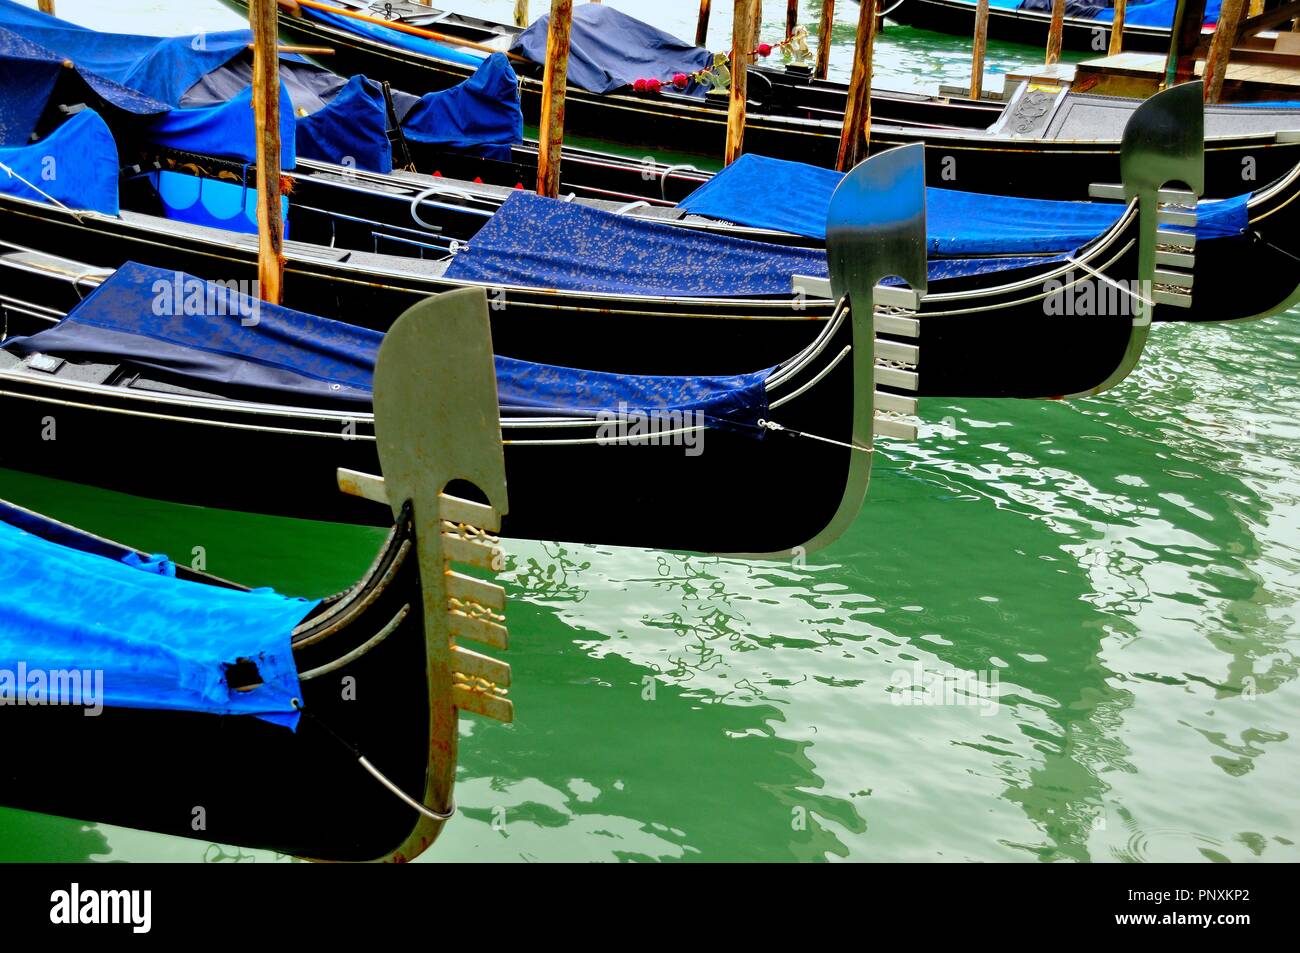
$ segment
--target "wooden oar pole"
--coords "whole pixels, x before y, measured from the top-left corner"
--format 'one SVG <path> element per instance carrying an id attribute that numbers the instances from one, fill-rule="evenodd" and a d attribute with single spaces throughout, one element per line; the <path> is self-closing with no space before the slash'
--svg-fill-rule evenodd
<path id="1" fill-rule="evenodd" d="M 969 93 L 971 99 L 979 99 L 982 93 L 982 86 L 987 38 L 989 10 L 989 0 L 978 0 L 974 30 L 970 88 Z"/>
<path id="2" fill-rule="evenodd" d="M 700 0 L 695 43 L 697 47 L 707 48 L 707 34 L 709 23 L 711 8 L 711 0 Z"/>
<path id="3" fill-rule="evenodd" d="M 528 26 L 528 0 L 515 0 L 513 16 L 514 24 L 519 27 L 523 28 Z"/>
<path id="4" fill-rule="evenodd" d="M 1123 40 L 1123 33 L 1127 0 L 1115 0 L 1113 12 L 1113 19 L 1108 48 L 1108 55 L 1114 56 L 1122 52 Z"/>
<path id="5" fill-rule="evenodd" d="M 283 226 L 281 214 L 281 157 L 278 58 L 278 12 L 275 0 L 250 0 L 250 23 L 254 38 L 253 105 L 257 142 L 256 173 L 259 247 L 258 264 L 259 291 L 262 298 L 272 304 L 281 304 L 283 271 Z"/>
<path id="6" fill-rule="evenodd" d="M 798 24 L 798 6 L 799 0 L 787 0 L 786 20 L 785 39 L 789 40 Z"/>
<path id="7" fill-rule="evenodd" d="M 1204 96 L 1205 102 L 1210 104 L 1219 103 L 1232 49 L 1235 43 L 1245 7 L 1245 0 L 1223 0 L 1207 56 L 1203 75 L 1205 79 Z"/>
<path id="8" fill-rule="evenodd" d="M 844 121 L 836 166 L 838 170 L 847 172 L 867 156 L 870 131 L 872 74 L 873 70 L 873 50 L 878 21 L 875 0 L 863 0 L 860 4 L 852 73 L 849 85 Z"/>
<path id="9" fill-rule="evenodd" d="M 1057 63 L 1060 59 L 1063 42 L 1064 18 L 1065 14 L 1066 0 L 1053 0 L 1052 11 L 1046 48 L 1045 63 L 1049 65 Z"/>
<path id="10" fill-rule="evenodd" d="M 823 0 L 818 33 L 818 44 L 815 75 L 819 78 L 826 79 L 828 67 L 835 7 L 834 0 Z"/>
<path id="11" fill-rule="evenodd" d="M 1065 0 L 1053 0 L 1052 12 L 1046 49 L 1045 63 L 1049 65 L 1054 64 L 1059 61 L 1062 47 L 1065 9 Z"/>
<path id="12" fill-rule="evenodd" d="M 544 75 L 539 136 L 540 150 L 538 167 L 537 194 L 552 198 L 558 197 L 565 105 L 565 98 L 572 17 L 573 0 L 552 0 L 548 30 L 547 53 Z"/>
<path id="13" fill-rule="evenodd" d="M 747 68 L 752 56 L 753 23 L 756 18 L 755 9 L 760 0 L 735 0 L 733 16 L 733 39 L 730 68 L 731 76 L 730 95 L 724 161 L 728 165 L 735 161 L 742 153 L 747 100 Z"/>

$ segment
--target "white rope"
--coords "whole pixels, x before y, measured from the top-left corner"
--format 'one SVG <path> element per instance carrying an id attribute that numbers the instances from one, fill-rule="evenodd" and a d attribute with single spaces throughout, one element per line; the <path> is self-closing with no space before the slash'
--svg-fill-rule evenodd
<path id="1" fill-rule="evenodd" d="M 766 429 L 789 434 L 823 442 L 844 448 L 866 453 L 874 453 L 874 448 L 862 446 L 854 443 L 850 443 L 785 427 L 773 421 L 759 419 L 758 425 Z"/>
<path id="2" fill-rule="evenodd" d="M 11 177 L 17 179 L 24 184 L 60 208 L 69 213 L 80 222 L 82 221 L 80 214 L 41 189 L 16 172 L 2 161 L 0 161 L 0 170 L 6 173 Z"/>
<path id="3" fill-rule="evenodd" d="M 1087 264 L 1067 254 L 1066 260 L 1082 269 L 1096 278 L 1152 308 L 1155 306 L 1154 302 L 1146 299 L 1136 292 L 1126 287 L 1098 271 Z"/>

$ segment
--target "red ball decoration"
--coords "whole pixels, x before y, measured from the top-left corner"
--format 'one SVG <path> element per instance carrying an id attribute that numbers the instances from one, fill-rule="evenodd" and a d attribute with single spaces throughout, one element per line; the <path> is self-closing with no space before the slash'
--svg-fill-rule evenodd
<path id="1" fill-rule="evenodd" d="M 647 87 L 647 80 L 641 78 L 634 81 L 633 87 L 636 92 L 645 92 Z"/>
<path id="2" fill-rule="evenodd" d="M 663 85 L 661 81 L 655 78 L 651 78 L 646 81 L 646 90 L 651 93 L 659 93 L 661 90 Z"/>
<path id="3" fill-rule="evenodd" d="M 675 74 L 672 79 L 672 83 L 677 89 L 682 90 L 686 89 L 690 82 L 688 75 L 680 72 Z"/>
<path id="4" fill-rule="evenodd" d="M 767 57 L 772 51 L 772 45 L 764 43 L 758 46 L 757 51 L 760 56 Z"/>

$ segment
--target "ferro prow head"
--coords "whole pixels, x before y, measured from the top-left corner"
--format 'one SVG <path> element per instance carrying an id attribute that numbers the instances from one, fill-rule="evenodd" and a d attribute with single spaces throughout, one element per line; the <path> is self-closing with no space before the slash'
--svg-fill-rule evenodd
<path id="1" fill-rule="evenodd" d="M 504 624 L 505 593 L 501 587 L 452 568 L 453 561 L 493 572 L 504 565 L 496 533 L 508 508 L 495 367 L 485 291 L 475 288 L 444 293 L 416 304 L 397 319 L 382 341 L 376 362 L 373 391 L 376 440 L 383 478 L 339 470 L 339 483 L 345 491 L 387 503 L 397 519 L 408 502 L 411 506 L 421 582 L 429 685 L 431 754 L 422 804 L 439 814 L 450 814 L 456 761 L 458 709 L 508 722 L 513 719 L 513 707 L 504 690 L 510 685 L 510 667 L 497 659 L 468 650 L 456 643 L 469 639 L 504 651 L 508 635 Z M 417 826 L 394 855 L 413 857 L 437 836 L 443 822 L 420 813 Z M 472 484 L 488 504 L 445 492 L 452 482 Z"/>
<path id="2" fill-rule="evenodd" d="M 1091 196 L 1137 203 L 1139 239 L 1136 293 L 1130 295 L 1133 306 L 1133 331 L 1123 359 L 1106 381 L 1086 394 L 1102 392 L 1123 380 L 1135 368 L 1145 346 L 1155 305 L 1187 307 L 1191 304 L 1197 200 L 1204 190 L 1204 112 L 1201 81 L 1174 86 L 1156 94 L 1138 106 L 1128 120 L 1121 142 L 1121 186 L 1092 184 Z M 1190 228 L 1194 231 L 1179 231 L 1168 226 Z"/>
<path id="3" fill-rule="evenodd" d="M 869 485 L 873 434 L 915 438 L 915 428 L 890 417 L 877 417 L 877 407 L 889 413 L 915 414 L 915 399 L 896 393 L 876 392 L 877 383 L 896 389 L 916 390 L 916 345 L 876 338 L 877 326 L 893 335 L 917 336 L 918 323 L 903 316 L 917 311 L 927 288 L 926 202 L 923 145 L 917 144 L 895 148 L 871 157 L 853 168 L 836 188 L 829 206 L 826 231 L 831 295 L 836 301 L 847 298 L 852 331 L 853 405 L 852 444 L 869 452 L 851 451 L 850 467 L 841 504 L 825 528 L 804 547 L 809 551 L 828 545 L 854 522 Z M 879 281 L 892 277 L 904 279 L 909 288 L 879 286 Z M 877 318 L 875 313 L 878 302 L 895 313 Z M 879 353 L 887 366 L 876 366 Z"/>

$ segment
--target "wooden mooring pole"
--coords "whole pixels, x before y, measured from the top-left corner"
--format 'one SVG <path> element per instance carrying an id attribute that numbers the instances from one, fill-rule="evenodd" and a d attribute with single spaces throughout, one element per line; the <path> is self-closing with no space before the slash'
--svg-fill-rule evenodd
<path id="1" fill-rule="evenodd" d="M 1052 15 L 1050 23 L 1046 49 L 1045 63 L 1049 65 L 1054 64 L 1059 61 L 1062 46 L 1065 8 L 1065 0 L 1053 0 Z"/>
<path id="2" fill-rule="evenodd" d="M 539 136 L 540 148 L 538 169 L 537 194 L 552 198 L 558 197 L 564 118 L 573 0 L 552 0 L 548 30 L 547 55 L 544 73 Z"/>
<path id="3" fill-rule="evenodd" d="M 798 24 L 798 6 L 799 0 L 787 0 L 786 21 L 785 37 L 788 41 Z"/>
<path id="4" fill-rule="evenodd" d="M 1219 103 L 1232 50 L 1236 40 L 1246 5 L 1245 0 L 1223 0 L 1206 59 L 1203 76 L 1205 80 L 1204 101 L 1209 104 Z"/>
<path id="5" fill-rule="evenodd" d="M 711 0 L 700 0 L 695 43 L 697 47 L 707 48 L 707 34 L 711 10 Z"/>
<path id="6" fill-rule="evenodd" d="M 1126 12 L 1126 0 L 1115 0 L 1112 24 L 1108 48 L 1108 55 L 1114 56 L 1122 52 L 1124 23 Z"/>
<path id="7" fill-rule="evenodd" d="M 758 17 L 759 0 L 735 0 L 733 15 L 733 44 L 730 69 L 731 79 L 727 131 L 723 163 L 730 165 L 742 154 L 747 100 L 747 67 L 753 58 L 752 45 L 755 21 Z"/>
<path id="8" fill-rule="evenodd" d="M 259 238 L 258 273 L 260 296 L 269 303 L 278 304 L 282 301 L 283 267 L 283 234 L 281 186 L 280 87 L 278 68 L 278 9 L 275 0 L 250 0 L 250 23 L 254 39 L 253 90 L 253 105 L 257 142 L 256 173 L 258 234 Z"/>
<path id="9" fill-rule="evenodd" d="M 969 94 L 971 99 L 979 99 L 982 93 L 982 84 L 984 72 L 984 62 L 986 50 L 989 12 L 989 0 L 978 0 L 974 30 L 971 75 Z"/>
<path id="10" fill-rule="evenodd" d="M 835 7 L 834 0 L 823 0 L 818 33 L 818 44 L 815 74 L 818 78 L 824 79 L 827 75 Z"/>
<path id="11" fill-rule="evenodd" d="M 874 38 L 877 32 L 878 18 L 875 0 L 864 0 L 860 4 L 855 46 L 853 68 L 848 90 L 845 116 L 836 166 L 839 171 L 847 172 L 867 157 L 870 129 Z"/>
<path id="12" fill-rule="evenodd" d="M 519 27 L 523 28 L 528 26 L 529 7 L 528 0 L 515 0 L 513 15 L 514 24 Z"/>
<path id="13" fill-rule="evenodd" d="M 55 13 L 55 7 L 54 0 L 38 0 L 38 10 L 43 13 L 53 16 Z"/>

